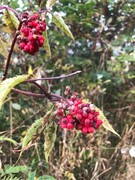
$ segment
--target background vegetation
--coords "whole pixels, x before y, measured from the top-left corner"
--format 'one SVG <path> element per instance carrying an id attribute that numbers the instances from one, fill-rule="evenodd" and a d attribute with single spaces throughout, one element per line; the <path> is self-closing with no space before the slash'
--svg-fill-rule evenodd
<path id="1" fill-rule="evenodd" d="M 49 91 L 59 94 L 63 94 L 64 88 L 69 84 L 73 90 L 81 94 L 83 98 L 88 99 L 103 111 L 109 121 L 120 135 L 121 139 L 102 128 L 98 131 L 91 135 L 84 135 L 80 133 L 65 131 L 59 128 L 57 131 L 57 139 L 52 153 L 48 163 L 45 161 L 43 148 L 44 136 L 43 134 L 38 138 L 36 144 L 24 152 L 17 165 L 20 169 L 14 173 L 13 166 L 17 161 L 19 153 L 13 150 L 15 147 L 13 143 L 0 139 L 0 159 L 1 177 L 15 179 L 28 179 L 28 173 L 30 178 L 49 175 L 54 177 L 59 180 L 67 180 L 71 179 L 75 180 L 100 179 L 114 180 L 134 179 L 135 169 L 135 153 L 133 153 L 135 146 L 135 114 L 134 110 L 135 106 L 135 51 L 134 47 L 135 43 L 135 0 L 72 0 L 60 0 L 52 9 L 60 13 L 70 28 L 75 38 L 74 42 L 64 35 L 55 25 L 51 23 L 51 17 L 47 18 L 48 30 L 48 35 L 51 49 L 52 57 L 48 57 L 44 49 L 34 56 L 26 55 L 15 48 L 12 58 L 12 63 L 8 75 L 10 77 L 21 74 L 27 74 L 30 64 L 37 74 L 37 76 L 49 77 L 67 74 L 79 70 L 83 71 L 79 75 L 63 80 L 56 80 L 43 82 L 44 87 Z M 0 113 L 0 134 L 20 142 L 26 133 L 27 128 L 37 119 L 43 116 L 48 111 L 51 104 L 47 99 L 39 99 L 18 94 L 15 92 L 11 92 L 6 101 Z M 19 1 L 11 0 L 0 0 L 1 5 L 8 5 L 21 13 L 26 10 L 34 11 L 38 10 L 40 1 L 24 0 Z M 11 37 L 5 31 L 2 18 L 0 18 L 0 37 L 4 40 L 8 48 L 10 45 Z M 38 91 L 30 84 L 22 84 L 17 87 L 26 90 Z M 4 58 L 1 54 L 0 59 L 0 75 L 3 73 Z M 2 177 L 2 172 L 5 169 L 12 170 L 6 173 Z M 21 142 L 17 148 L 21 147 Z M 0 17 L 2 17 L 1 11 Z"/>

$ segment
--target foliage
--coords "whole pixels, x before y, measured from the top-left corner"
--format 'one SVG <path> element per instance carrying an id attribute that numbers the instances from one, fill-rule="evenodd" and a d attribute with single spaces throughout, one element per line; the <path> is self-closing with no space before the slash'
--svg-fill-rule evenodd
<path id="1" fill-rule="evenodd" d="M 135 141 L 134 106 L 135 106 L 134 99 L 135 89 L 134 85 L 135 77 L 134 73 L 135 67 L 134 33 L 135 5 L 134 1 L 123 1 L 119 0 L 115 1 L 107 0 L 102 1 L 90 0 L 73 1 L 69 0 L 61 0 L 57 3 L 52 0 L 30 1 L 27 3 L 23 0 L 21 6 L 18 1 L 10 0 L 10 2 L 5 1 L 5 5 L 17 10 L 20 14 L 25 11 L 37 12 L 40 6 L 42 10 L 46 7 L 53 12 L 58 12 L 58 16 L 54 13 L 46 13 L 47 31 L 44 35 L 45 39 L 44 47 L 36 55 L 31 57 L 21 51 L 15 46 L 12 55 L 12 59 L 10 67 L 8 71 L 8 77 L 18 77 L 27 74 L 30 64 L 35 75 L 30 78 L 59 76 L 81 70 L 82 74 L 65 79 L 57 80 L 38 81 L 48 92 L 52 92 L 59 95 L 64 94 L 64 90 L 67 85 L 70 85 L 72 89 L 81 94 L 81 96 L 93 103 L 103 111 L 110 123 L 120 135 L 121 139 L 106 131 L 102 128 L 94 134 L 84 135 L 79 132 L 63 130 L 57 127 L 57 138 L 55 144 L 52 142 L 53 149 L 49 156 L 49 161 L 46 162 L 44 156 L 44 149 L 43 145 L 45 141 L 44 134 L 40 130 L 40 136 L 35 137 L 35 133 L 39 126 L 37 126 L 26 145 L 35 138 L 35 144 L 25 151 L 23 153 L 18 163 L 18 167 L 26 164 L 27 174 L 23 170 L 15 174 L 11 171 L 11 177 L 8 173 L 4 178 L 11 179 L 19 179 L 21 175 L 25 178 L 29 177 L 29 179 L 36 178 L 41 179 L 45 178 L 68 179 L 122 179 L 131 178 L 134 172 L 132 169 L 135 165 L 133 157 L 130 156 L 129 151 L 134 145 Z M 25 80 L 10 83 L 12 78 L 8 78 L 3 81 L 4 85 L 3 96 L 0 96 L 1 100 L 1 105 L 4 103 L 0 113 L 0 139 L 1 145 L 0 150 L 2 167 L 2 171 L 5 172 L 5 164 L 10 164 L 9 169 L 17 166 L 11 166 L 17 162 L 18 156 L 17 149 L 21 149 L 22 145 L 18 142 L 23 142 L 28 135 L 26 129 L 30 130 L 38 120 L 42 130 L 42 118 L 51 108 L 52 104 L 45 98 L 38 98 L 22 95 L 10 90 L 15 86 L 23 90 L 30 90 L 35 93 L 40 93 L 41 89 L 39 90 L 31 83 L 21 83 Z M 4 67 L 6 63 L 5 60 L 9 51 L 13 36 L 8 33 L 6 20 L 0 19 L 0 75 L 2 76 Z M 50 117 L 49 122 L 56 120 Z M 16 108 L 16 103 L 20 108 Z M 75 42 L 72 40 L 74 35 Z M 9 92 L 11 94 L 6 98 Z M 66 34 L 70 36 L 70 38 Z"/>

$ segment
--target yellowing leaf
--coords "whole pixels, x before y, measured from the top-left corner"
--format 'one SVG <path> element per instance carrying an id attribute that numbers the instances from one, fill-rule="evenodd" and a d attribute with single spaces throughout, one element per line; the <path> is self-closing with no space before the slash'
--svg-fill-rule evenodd
<path id="1" fill-rule="evenodd" d="M 2 106 L 6 97 L 8 94 L 12 89 L 12 88 L 18 84 L 19 84 L 24 81 L 28 79 L 29 75 L 20 75 L 18 76 L 4 80 L 5 81 L 0 82 L 0 110 Z"/>
<path id="2" fill-rule="evenodd" d="M 44 150 L 45 158 L 48 163 L 48 159 L 51 152 L 54 146 L 55 141 L 56 139 L 56 135 L 57 127 L 56 123 L 52 122 L 51 124 L 50 122 L 50 125 L 46 127 L 45 132 L 45 137 Z"/>
<path id="3" fill-rule="evenodd" d="M 65 23 L 63 19 L 58 13 L 54 13 L 53 15 L 52 13 L 52 20 L 57 26 L 58 27 L 67 35 L 72 39 L 74 40 L 74 38 L 71 32 L 68 27 Z"/>
<path id="4" fill-rule="evenodd" d="M 48 56 L 51 57 L 51 52 L 48 38 L 47 31 L 47 29 L 43 34 L 44 36 L 44 40 L 45 38 L 44 42 L 44 46 Z"/>
<path id="5" fill-rule="evenodd" d="M 49 8 L 53 6 L 57 1 L 58 0 L 47 0 L 46 7 L 47 8 Z"/>
<path id="6" fill-rule="evenodd" d="M 12 11 L 6 9 L 4 12 L 4 16 L 3 20 L 6 25 L 8 26 L 11 31 L 15 31 L 18 27 L 19 23 L 19 21 L 15 15 Z"/>
<path id="7" fill-rule="evenodd" d="M 121 138 L 119 134 L 114 130 L 112 126 L 106 118 L 104 114 L 103 113 L 99 108 L 95 107 L 95 110 L 99 112 L 99 117 L 103 122 L 103 124 L 102 124 L 104 128 L 110 131 L 116 135 Z"/>

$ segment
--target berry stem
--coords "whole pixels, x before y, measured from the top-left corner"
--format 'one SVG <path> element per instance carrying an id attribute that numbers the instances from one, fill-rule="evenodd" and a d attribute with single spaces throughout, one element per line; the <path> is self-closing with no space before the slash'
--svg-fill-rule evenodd
<path id="1" fill-rule="evenodd" d="M 67 102 L 67 100 L 63 97 L 55 94 L 47 93 L 46 91 L 46 94 L 33 93 L 29 91 L 20 90 L 15 88 L 12 88 L 12 90 L 21 94 L 25 95 L 32 96 L 40 98 L 46 98 L 46 97 L 51 101 L 61 101 L 62 98 L 62 100 Z"/>
<path id="2" fill-rule="evenodd" d="M 45 96 L 44 94 L 40 94 L 34 93 L 27 91 L 21 90 L 14 88 L 12 90 L 21 94 L 28 95 L 28 96 L 32 96 L 42 98 L 46 97 Z"/>
<path id="3" fill-rule="evenodd" d="M 2 81 L 6 79 L 7 74 L 8 70 L 11 57 L 13 50 L 14 47 L 17 39 L 18 34 L 19 36 L 19 31 L 22 25 L 22 21 L 20 21 L 20 25 L 19 23 L 18 29 L 17 29 L 12 42 L 10 50 L 8 55 L 5 69 L 3 75 Z"/>
<path id="4" fill-rule="evenodd" d="M 39 80 L 49 80 L 62 79 L 70 77 L 75 75 L 81 73 L 81 71 L 77 71 L 72 73 L 71 74 L 58 76 L 54 77 L 40 78 L 27 80 L 24 82 L 33 82 Z"/>
<path id="5" fill-rule="evenodd" d="M 49 93 L 42 87 L 37 83 L 35 82 L 31 82 L 38 87 L 44 94 L 47 98 L 51 100 L 51 94 Z"/>

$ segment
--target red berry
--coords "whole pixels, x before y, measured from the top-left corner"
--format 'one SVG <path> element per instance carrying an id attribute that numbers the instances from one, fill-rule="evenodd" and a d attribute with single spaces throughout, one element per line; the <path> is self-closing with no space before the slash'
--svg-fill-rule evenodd
<path id="1" fill-rule="evenodd" d="M 70 123 L 68 123 L 67 126 L 68 129 L 73 129 L 74 127 L 74 125 Z"/>
<path id="2" fill-rule="evenodd" d="M 81 120 L 82 119 L 82 115 L 80 114 L 76 114 L 76 119 Z"/>
<path id="3" fill-rule="evenodd" d="M 25 42 L 21 42 L 19 45 L 20 49 L 24 49 L 24 48 L 26 44 Z"/>
<path id="4" fill-rule="evenodd" d="M 86 133 L 87 135 L 88 129 L 87 127 L 83 127 L 82 130 L 82 131 L 85 135 Z"/>
<path id="5" fill-rule="evenodd" d="M 89 133 L 93 133 L 94 131 L 95 130 L 91 127 L 89 127 L 88 130 Z"/>

